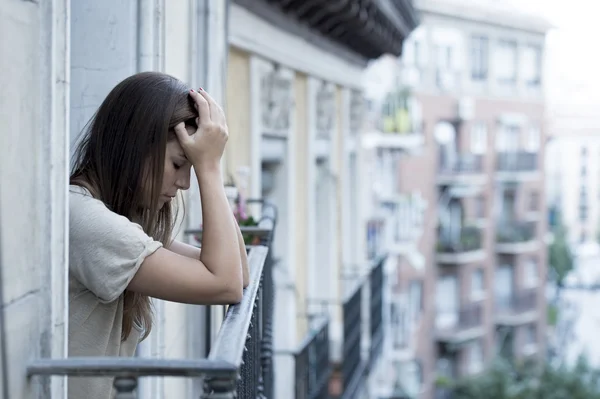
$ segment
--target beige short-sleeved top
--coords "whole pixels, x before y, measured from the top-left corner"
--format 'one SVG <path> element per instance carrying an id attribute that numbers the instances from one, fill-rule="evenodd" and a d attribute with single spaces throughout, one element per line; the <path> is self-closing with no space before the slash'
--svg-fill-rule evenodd
<path id="1" fill-rule="evenodd" d="M 69 274 L 69 356 L 134 356 L 141 332 L 134 329 L 126 341 L 122 343 L 121 336 L 123 316 L 123 293 L 145 258 L 154 252 L 163 245 L 149 237 L 138 224 L 133 223 L 126 218 L 111 211 L 100 201 L 93 198 L 85 188 L 71 185 L 69 196 L 70 205 Z M 68 399 L 109 399 L 113 397 L 112 378 L 82 377 L 70 377 L 68 383 Z"/>

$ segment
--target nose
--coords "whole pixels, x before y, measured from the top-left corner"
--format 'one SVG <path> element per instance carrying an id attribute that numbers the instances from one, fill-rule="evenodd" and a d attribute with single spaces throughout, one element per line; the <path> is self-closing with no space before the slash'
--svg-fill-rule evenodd
<path id="1" fill-rule="evenodd" d="M 189 168 L 185 168 L 185 170 L 182 170 L 176 182 L 176 186 L 181 190 L 186 190 L 190 188 L 190 179 L 191 167 Z"/>

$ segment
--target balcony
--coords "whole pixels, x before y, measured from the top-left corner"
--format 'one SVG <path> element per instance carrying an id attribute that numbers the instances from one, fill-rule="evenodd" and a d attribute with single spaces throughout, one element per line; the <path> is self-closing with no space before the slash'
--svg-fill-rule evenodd
<path id="1" fill-rule="evenodd" d="M 384 339 L 383 310 L 384 271 L 383 266 L 386 258 L 382 258 L 371 271 L 369 278 L 370 289 L 369 293 L 370 297 L 370 314 L 369 318 L 370 336 L 369 369 L 372 369 L 382 353 Z"/>
<path id="2" fill-rule="evenodd" d="M 521 152 L 502 152 L 497 154 L 496 173 L 497 180 L 509 182 L 516 182 L 534 180 L 539 177 L 539 172 L 537 154 L 535 153 Z"/>
<path id="3" fill-rule="evenodd" d="M 343 341 L 341 375 L 341 398 L 352 398 L 356 396 L 365 383 L 367 370 L 366 365 L 362 358 L 361 352 L 363 315 L 362 306 L 363 287 L 361 284 L 344 302 L 342 306 L 343 322 Z"/>
<path id="4" fill-rule="evenodd" d="M 483 165 L 483 156 L 467 153 L 466 153 L 458 155 L 456 159 L 452 160 L 441 160 L 440 163 L 437 179 L 437 183 L 440 185 L 481 185 L 485 183 L 486 177 Z"/>
<path id="5" fill-rule="evenodd" d="M 478 227 L 472 226 L 462 227 L 456 238 L 450 237 L 446 234 L 438 233 L 437 254 L 436 259 L 439 264 L 455 264 L 475 262 L 485 259 L 485 252 L 483 248 L 482 230 Z"/>
<path id="6" fill-rule="evenodd" d="M 208 357 L 188 360 L 127 357 L 76 357 L 53 359 L 38 359 L 31 362 L 27 368 L 27 378 L 37 378 L 43 376 L 63 376 L 114 377 L 115 399 L 130 399 L 136 397 L 139 378 L 154 376 L 166 377 L 199 378 L 203 380 L 203 398 L 240 398 L 273 397 L 272 339 L 273 317 L 273 283 L 272 274 L 273 260 L 269 251 L 277 218 L 265 217 L 257 227 L 241 227 L 242 235 L 251 235 L 260 245 L 247 246 L 250 275 L 250 284 L 244 291 L 242 301 L 238 304 L 228 306 L 224 318 L 214 342 L 206 343 L 209 348 Z M 201 235 L 201 230 L 186 231 L 186 234 Z M 262 203 L 263 208 L 267 205 L 261 201 L 253 201 Z M 210 329 L 211 325 L 207 322 L 206 329 Z"/>
<path id="7" fill-rule="evenodd" d="M 301 345 L 299 351 L 294 355 L 295 365 L 295 399 L 324 399 L 329 397 L 329 381 L 331 376 L 332 368 L 330 362 L 329 337 L 329 319 L 325 318 L 321 321 L 316 323 L 316 328 L 312 331 Z"/>
<path id="8" fill-rule="evenodd" d="M 473 303 L 462 307 L 458 311 L 438 312 L 436 316 L 436 337 L 439 342 L 451 345 L 459 345 L 482 336 L 485 332 L 483 325 L 483 309 L 481 303 Z"/>
<path id="9" fill-rule="evenodd" d="M 506 326 L 516 326 L 530 323 L 536 320 L 538 315 L 537 304 L 537 299 L 538 293 L 536 289 L 529 289 L 519 291 L 513 294 L 503 295 L 496 295 L 496 324 Z"/>
<path id="10" fill-rule="evenodd" d="M 516 254 L 529 252 L 538 249 L 539 245 L 536 232 L 536 222 L 530 222 L 504 221 L 499 223 L 496 234 L 496 252 L 503 254 Z"/>

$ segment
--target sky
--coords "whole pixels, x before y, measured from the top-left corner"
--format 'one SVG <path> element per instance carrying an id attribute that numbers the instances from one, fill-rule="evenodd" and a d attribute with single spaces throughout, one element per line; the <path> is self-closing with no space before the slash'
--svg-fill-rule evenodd
<path id="1" fill-rule="evenodd" d="M 600 12 L 600 0 L 496 0 L 507 1 L 526 12 L 534 13 L 547 19 L 556 27 L 548 34 L 547 41 L 546 76 L 548 102 L 552 105 L 559 105 L 565 103 L 575 103 L 586 108 L 597 108 L 589 106 L 600 105 L 600 53 L 598 43 L 600 36 L 600 24 L 596 23 Z"/>

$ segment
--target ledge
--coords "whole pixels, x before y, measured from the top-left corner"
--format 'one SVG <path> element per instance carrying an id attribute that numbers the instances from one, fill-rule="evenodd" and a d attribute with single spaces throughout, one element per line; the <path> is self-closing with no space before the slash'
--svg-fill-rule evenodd
<path id="1" fill-rule="evenodd" d="M 510 243 L 502 242 L 504 243 L 496 242 L 496 252 L 503 254 L 517 254 L 531 252 L 539 249 L 539 244 L 538 239 L 521 242 Z"/>
<path id="2" fill-rule="evenodd" d="M 437 263 L 447 264 L 466 263 L 476 262 L 483 261 L 486 257 L 486 251 L 483 249 L 476 250 L 456 253 L 446 252 L 440 252 L 436 254 L 436 259 Z"/>

